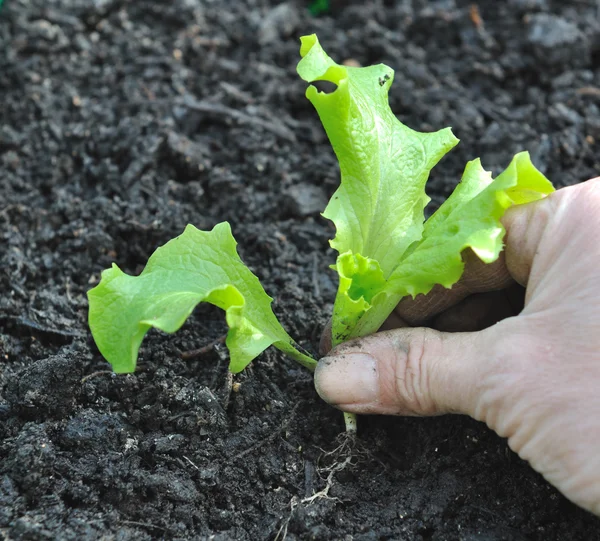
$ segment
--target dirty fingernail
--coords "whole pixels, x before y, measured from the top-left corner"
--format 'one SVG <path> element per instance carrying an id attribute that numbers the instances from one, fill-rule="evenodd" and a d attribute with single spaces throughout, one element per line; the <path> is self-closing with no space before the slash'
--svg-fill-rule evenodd
<path id="1" fill-rule="evenodd" d="M 364 353 L 347 353 L 337 356 L 325 357 L 320 360 L 315 372 L 315 383 L 316 389 L 322 399 L 331 404 L 335 405 L 368 404 L 376 401 L 379 393 L 379 386 L 376 360 L 371 355 Z"/>

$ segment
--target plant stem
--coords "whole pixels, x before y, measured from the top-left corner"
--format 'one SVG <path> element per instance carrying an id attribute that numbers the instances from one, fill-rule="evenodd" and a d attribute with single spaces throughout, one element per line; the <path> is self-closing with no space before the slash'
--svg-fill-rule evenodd
<path id="1" fill-rule="evenodd" d="M 346 434 L 351 436 L 355 436 L 357 432 L 357 428 L 358 424 L 357 420 L 357 416 L 353 413 L 343 412 L 345 427 Z M 338 340 L 334 337 L 332 337 L 332 346 L 334 347 L 338 345 L 343 340 Z"/>
<path id="2" fill-rule="evenodd" d="M 350 435 L 356 434 L 357 430 L 357 419 L 356 415 L 352 413 L 344 412 L 344 418 L 346 433 Z"/>
<path id="3" fill-rule="evenodd" d="M 307 354 L 306 354 L 301 351 L 299 351 L 300 347 L 295 344 L 285 344 L 285 346 L 278 345 L 276 344 L 275 346 L 297 362 L 301 365 L 313 372 L 315 371 L 317 365 L 317 361 Z"/>

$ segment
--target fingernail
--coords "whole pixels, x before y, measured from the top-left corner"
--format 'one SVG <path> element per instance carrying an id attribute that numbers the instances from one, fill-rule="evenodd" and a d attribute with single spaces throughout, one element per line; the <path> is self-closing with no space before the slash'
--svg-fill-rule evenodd
<path id="1" fill-rule="evenodd" d="M 338 356 L 324 357 L 319 362 L 315 374 L 315 382 L 316 390 L 323 400 L 333 405 L 367 404 L 375 402 L 378 398 L 379 392 L 379 385 L 377 367 L 377 362 L 371 355 L 363 353 L 346 353 Z"/>

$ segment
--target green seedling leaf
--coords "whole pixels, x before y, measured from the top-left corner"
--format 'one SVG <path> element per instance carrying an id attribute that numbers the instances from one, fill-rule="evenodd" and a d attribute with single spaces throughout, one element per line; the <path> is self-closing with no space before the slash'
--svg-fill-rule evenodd
<path id="1" fill-rule="evenodd" d="M 98 348 L 117 373 L 126 373 L 135 371 L 139 347 L 146 333 L 152 327 L 171 333 L 178 331 L 199 302 L 208 302 L 225 310 L 229 330 L 226 343 L 230 351 L 230 370 L 235 373 L 241 371 L 257 356 L 272 344 L 306 367 L 314 370 L 317 362 L 301 351 L 279 323 L 270 306 L 272 300 L 263 289 L 258 279 L 244 264 L 237 253 L 235 240 L 228 223 L 224 221 L 206 233 L 188 224 L 183 234 L 156 250 L 139 276 L 131 276 L 124 273 L 115 265 L 102 273 L 101 283 L 88 292 L 89 306 L 89 324 Z"/>
<path id="2" fill-rule="evenodd" d="M 433 133 L 419 133 L 405 126 L 396 119 L 388 104 L 388 91 L 394 77 L 394 70 L 382 64 L 363 68 L 348 67 L 336 64 L 322 49 L 316 35 L 301 37 L 301 60 L 297 68 L 299 75 L 308 82 L 324 80 L 336 84 L 338 89 L 328 94 L 319 91 L 311 84 L 305 94 L 317 110 L 340 164 L 341 184 L 322 214 L 336 225 L 336 236 L 330 244 L 341 254 L 349 251 L 376 260 L 387 279 L 405 251 L 414 241 L 421 238 L 424 216 L 423 210 L 429 200 L 424 191 L 425 184 L 432 168 L 458 142 L 449 128 Z"/>
<path id="3" fill-rule="evenodd" d="M 422 238 L 396 268 L 389 280 L 389 287 L 395 294 L 403 296 L 408 295 L 427 294 L 437 283 L 449 288 L 458 281 L 464 271 L 464 264 L 460 254 L 469 247 L 483 262 L 490 263 L 497 259 L 502 249 L 505 230 L 499 220 L 510 206 L 536 200 L 553 191 L 552 184 L 533 166 L 527 151 L 516 155 L 506 170 L 493 181 L 491 174 L 483 169 L 479 159 L 468 163 L 460 183 L 451 195 L 426 222 Z"/>
<path id="4" fill-rule="evenodd" d="M 538 199 L 554 190 L 551 184 L 533 165 L 527 153 L 518 154 L 504 173 L 494 180 L 477 159 L 468 164 L 462 181 L 451 196 L 425 224 L 424 209 L 429 200 L 425 192 L 425 185 L 431 170 L 458 141 L 449 128 L 433 133 L 419 133 L 403 125 L 393 114 L 388 103 L 388 92 L 395 73 L 385 65 L 357 68 L 338 65 L 323 50 L 315 35 L 301 37 L 301 59 L 297 69 L 300 76 L 309 83 L 325 80 L 335 84 L 337 88 L 331 93 L 321 92 L 312 84 L 305 93 L 317 110 L 340 164 L 341 183 L 322 215 L 334 222 L 337 234 L 330 244 L 339 254 L 335 267 L 340 279 L 332 323 L 333 344 L 376 331 L 403 296 L 428 293 L 436 283 L 449 288 L 459 280 L 464 268 L 461 252 L 470 247 L 484 262 L 493 262 L 501 251 L 504 232 L 500 219 L 508 207 Z"/>
<path id="5" fill-rule="evenodd" d="M 388 298 L 384 292 L 387 284 L 378 262 L 372 259 L 366 258 L 359 254 L 347 252 L 338 257 L 335 268 L 339 275 L 339 284 L 334 306 L 334 311 L 332 321 L 335 325 L 332 329 L 334 336 L 343 337 L 352 335 L 353 330 L 359 325 L 365 313 L 373 309 Z"/>

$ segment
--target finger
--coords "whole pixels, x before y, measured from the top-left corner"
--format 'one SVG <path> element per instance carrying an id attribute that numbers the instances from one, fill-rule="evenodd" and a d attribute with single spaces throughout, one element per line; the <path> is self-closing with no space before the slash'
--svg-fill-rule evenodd
<path id="1" fill-rule="evenodd" d="M 397 314 L 394 312 L 392 312 L 381 326 L 379 331 L 384 331 L 396 329 L 400 328 L 409 327 L 409 323 L 403 319 Z"/>
<path id="2" fill-rule="evenodd" d="M 489 355 L 490 329 L 476 333 L 443 333 L 423 328 L 410 328 L 384 332 L 348 342 L 337 347 L 319 362 L 315 374 L 315 384 L 318 392 L 324 400 L 348 412 L 413 415 L 431 415 L 452 412 L 474 414 L 479 386 L 484 379 L 486 351 Z"/>
<path id="3" fill-rule="evenodd" d="M 449 289 L 437 284 L 427 295 L 419 295 L 414 298 L 405 296 L 395 309 L 396 314 L 411 326 L 423 325 L 428 320 L 462 301 L 469 296 L 478 293 L 500 290 L 509 286 L 514 282 L 507 269 L 503 252 L 495 262 L 487 264 L 480 260 L 471 250 L 467 249 L 463 252 L 462 257 L 466 265 L 461 279 Z"/>
<path id="4" fill-rule="evenodd" d="M 508 317 L 517 315 L 523 309 L 524 289 L 516 283 L 504 290 L 473 294 L 456 305 L 438 315 L 428 322 L 428 326 L 440 331 L 449 332 L 471 332 L 484 329 Z"/>
<path id="5" fill-rule="evenodd" d="M 526 285 L 539 244 L 550 220 L 556 212 L 557 201 L 563 198 L 573 190 L 582 189 L 578 187 L 565 188 L 537 202 L 511 207 L 502 219 L 506 231 L 505 240 L 506 250 L 501 253 L 497 261 L 490 264 L 483 263 L 469 248 L 461 254 L 466 265 L 460 281 L 450 289 L 437 285 L 428 295 L 419 295 L 414 299 L 407 297 L 400 302 L 394 312 L 412 326 L 422 325 L 428 320 L 462 301 L 471 294 L 500 290 L 508 287 L 515 281 L 522 286 Z"/>
<path id="6" fill-rule="evenodd" d="M 505 252 L 506 267 L 512 277 L 522 286 L 526 286 L 529 278 L 534 260 L 544 233 L 547 229 L 550 221 L 556 213 L 556 208 L 562 198 L 570 194 L 581 186 L 564 188 L 539 201 L 525 205 L 514 207 L 508 210 L 503 220 L 506 231 L 505 241 L 506 245 Z"/>

